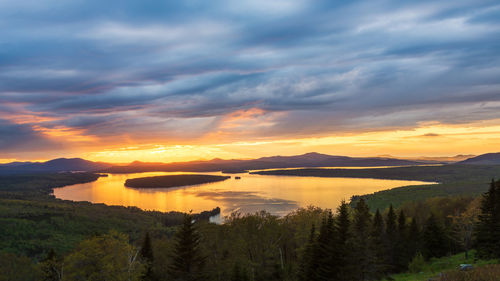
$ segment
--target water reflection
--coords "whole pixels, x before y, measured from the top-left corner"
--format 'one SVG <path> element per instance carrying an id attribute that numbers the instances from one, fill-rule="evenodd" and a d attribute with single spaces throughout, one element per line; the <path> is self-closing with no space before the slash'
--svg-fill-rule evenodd
<path id="1" fill-rule="evenodd" d="M 153 173 L 121 174 L 111 174 L 107 177 L 102 177 L 94 182 L 63 187 L 54 189 L 54 195 L 58 198 L 77 201 L 86 201 L 111 205 L 136 206 L 146 210 L 196 212 L 213 209 L 218 206 L 221 208 L 222 216 L 228 215 L 235 210 L 244 213 L 251 213 L 262 210 L 278 215 L 283 215 L 301 206 L 313 205 L 324 208 L 336 208 L 342 199 L 348 200 L 352 195 L 366 194 L 399 186 L 425 184 L 424 182 L 414 181 L 346 178 L 325 178 L 257 175 L 245 174 L 232 174 L 230 179 L 224 181 L 187 187 L 163 189 L 137 189 L 124 187 L 125 179 L 148 176 L 179 174 L 188 174 L 175 172 L 155 172 Z M 221 175 L 221 173 L 204 173 L 206 174 Z M 240 176 L 239 181 L 234 178 Z"/>

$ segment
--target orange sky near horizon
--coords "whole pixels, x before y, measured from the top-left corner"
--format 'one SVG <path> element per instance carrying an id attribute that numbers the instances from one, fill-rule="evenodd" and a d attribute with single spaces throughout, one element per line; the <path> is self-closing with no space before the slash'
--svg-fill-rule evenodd
<path id="1" fill-rule="evenodd" d="M 302 138 L 267 139 L 263 138 L 246 141 L 220 142 L 211 141 L 210 137 L 193 142 L 176 144 L 168 143 L 131 143 L 132 140 L 123 139 L 124 143 L 105 144 L 98 137 L 85 135 L 84 131 L 65 129 L 38 130 L 52 139 L 65 140 L 64 149 L 57 151 L 50 151 L 12 155 L 0 158 L 1 163 L 16 161 L 42 161 L 60 157 L 79 157 L 94 161 L 99 161 L 117 163 L 127 163 L 137 160 L 147 162 L 176 162 L 196 160 L 206 160 L 215 158 L 230 159 L 246 159 L 277 155 L 295 155 L 310 152 L 316 152 L 335 155 L 356 156 L 371 156 L 390 155 L 394 157 L 432 157 L 453 156 L 461 154 L 472 154 L 476 155 L 491 152 L 497 152 L 500 145 L 500 119 L 473 123 L 452 125 L 435 123 L 422 124 L 416 128 L 362 132 L 340 133 L 336 135 Z"/>

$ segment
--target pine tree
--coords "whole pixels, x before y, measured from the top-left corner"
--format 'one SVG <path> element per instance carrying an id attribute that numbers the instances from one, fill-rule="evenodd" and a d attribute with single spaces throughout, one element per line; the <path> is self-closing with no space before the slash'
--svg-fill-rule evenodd
<path id="1" fill-rule="evenodd" d="M 301 260 L 299 267 L 299 280 L 303 281 L 314 280 L 315 275 L 315 271 L 317 268 L 316 260 L 314 260 L 314 253 L 316 242 L 315 237 L 316 239 L 316 231 L 315 226 L 313 223 L 311 230 L 309 238 L 302 255 Z"/>
<path id="2" fill-rule="evenodd" d="M 328 217 L 323 219 L 315 248 L 315 253 L 313 259 L 313 264 L 311 268 L 317 267 L 314 271 L 314 276 L 308 280 L 316 280 L 320 281 L 333 280 L 338 273 L 339 267 L 339 250 L 336 230 L 334 226 L 334 219 L 332 213 L 329 211 Z"/>
<path id="3" fill-rule="evenodd" d="M 420 251 L 421 243 L 421 236 L 419 227 L 417 222 L 415 218 L 412 218 L 408 233 L 408 241 L 407 245 L 408 249 L 408 253 L 410 257 L 415 257 L 418 251 L 419 252 Z"/>
<path id="4" fill-rule="evenodd" d="M 203 269 L 205 264 L 205 258 L 201 253 L 199 246 L 200 242 L 200 238 L 195 226 L 192 215 L 186 214 L 184 217 L 183 224 L 176 234 L 176 243 L 174 247 L 173 255 L 172 257 L 173 261 L 169 268 L 169 274 L 172 280 L 187 281 L 205 280 L 205 277 L 203 273 Z"/>
<path id="5" fill-rule="evenodd" d="M 437 257 L 444 256 L 447 252 L 446 234 L 433 213 L 432 212 L 430 216 L 426 222 L 422 236 L 423 240 L 423 253 L 426 258 Z"/>
<path id="6" fill-rule="evenodd" d="M 495 183 L 496 188 L 495 189 L 495 194 L 496 194 L 494 203 L 493 224 L 493 239 L 495 242 L 493 250 L 493 256 L 496 258 L 500 258 L 500 242 L 499 244 L 500 238 L 500 180 Z"/>
<path id="7" fill-rule="evenodd" d="M 354 235 L 353 244 L 353 258 L 351 261 L 354 266 L 354 273 L 356 280 L 365 280 L 374 275 L 375 270 L 373 266 L 373 253 L 371 245 L 370 233 L 371 227 L 371 215 L 368 206 L 363 199 L 360 199 L 357 204 L 354 210 L 353 237 Z"/>
<path id="8" fill-rule="evenodd" d="M 350 231 L 351 221 L 350 223 L 348 204 L 343 200 L 338 208 L 337 212 L 338 212 L 336 223 L 336 227 L 338 234 L 339 243 L 342 245 L 346 245 L 348 240 L 350 236 Z"/>
<path id="9" fill-rule="evenodd" d="M 343 200 L 337 211 L 338 213 L 335 226 L 336 232 L 338 236 L 335 240 L 336 242 L 335 248 L 338 252 L 337 262 L 338 268 L 338 278 L 333 280 L 353 280 L 353 267 L 350 261 L 353 254 L 352 248 L 350 244 L 351 234 L 350 227 L 351 229 L 351 222 L 349 216 L 349 209 L 348 204 Z"/>
<path id="10" fill-rule="evenodd" d="M 406 216 L 403 210 L 401 210 L 398 217 L 397 234 L 395 246 L 396 266 L 398 271 L 403 271 L 407 269 L 407 266 L 413 256 L 409 256 L 408 245 L 408 233 L 406 221 Z"/>
<path id="11" fill-rule="evenodd" d="M 488 190 L 483 196 L 481 204 L 481 213 L 478 218 L 478 222 L 475 229 L 476 247 L 480 256 L 487 258 L 500 257 L 494 252 L 498 252 L 497 240 L 500 239 L 499 232 L 500 222 L 499 217 L 500 209 L 499 205 L 500 197 L 500 189 L 493 179 Z"/>
<path id="12" fill-rule="evenodd" d="M 61 263 L 57 257 L 55 252 L 52 248 L 48 254 L 46 258 L 40 263 L 41 276 L 41 280 L 44 281 L 58 281 L 62 280 L 62 268 Z"/>
<path id="13" fill-rule="evenodd" d="M 389 272 L 394 272 L 397 270 L 396 249 L 397 230 L 396 221 L 396 216 L 393 207 L 391 203 L 387 216 L 386 221 L 385 241 L 387 253 L 387 257 L 388 269 Z"/>
<path id="14" fill-rule="evenodd" d="M 381 279 L 386 274 L 387 270 L 387 250 L 385 242 L 385 226 L 383 218 L 378 209 L 377 209 L 373 219 L 373 223 L 372 227 L 371 236 L 372 241 L 371 244 L 373 254 L 374 276 L 375 279 Z"/>
<path id="15" fill-rule="evenodd" d="M 147 281 L 151 281 L 155 280 L 153 272 L 153 262 L 154 260 L 152 247 L 149 232 L 146 232 L 140 251 L 140 256 L 145 265 L 145 271 L 142 280 Z"/>

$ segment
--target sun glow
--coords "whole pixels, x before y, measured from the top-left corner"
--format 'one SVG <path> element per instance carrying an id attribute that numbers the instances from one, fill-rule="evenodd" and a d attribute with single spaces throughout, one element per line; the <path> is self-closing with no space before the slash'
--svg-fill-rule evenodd
<path id="1" fill-rule="evenodd" d="M 174 162 L 216 158 L 231 159 L 252 158 L 273 155 L 291 155 L 315 151 L 330 154 L 354 156 L 363 156 L 390 155 L 402 157 L 412 157 L 429 155 L 440 156 L 450 156 L 467 153 L 478 154 L 497 151 L 500 146 L 500 125 L 494 122 L 487 123 L 483 122 L 464 125 L 449 125 L 433 123 L 423 124 L 419 128 L 358 133 L 347 133 L 322 137 L 245 141 L 239 142 L 172 145 L 162 145 L 156 144 L 129 146 L 105 149 L 97 152 L 88 153 L 84 156 L 92 160 L 115 162 L 129 162 L 135 160 L 157 162 Z"/>

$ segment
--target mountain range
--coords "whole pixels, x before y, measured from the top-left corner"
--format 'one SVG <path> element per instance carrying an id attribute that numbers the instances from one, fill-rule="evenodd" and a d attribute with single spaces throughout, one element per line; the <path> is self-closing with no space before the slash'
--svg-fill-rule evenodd
<path id="1" fill-rule="evenodd" d="M 112 164 L 100 162 L 94 162 L 86 160 L 79 158 L 59 158 L 44 162 L 14 162 L 0 165 L 0 174 L 8 174 L 31 173 L 49 173 L 53 172 L 76 171 L 97 171 L 112 166 Z"/>
<path id="2" fill-rule="evenodd" d="M 128 173 L 162 171 L 210 172 L 221 171 L 229 173 L 250 170 L 309 167 L 349 167 L 396 166 L 432 164 L 440 163 L 445 164 L 450 162 L 448 161 L 437 162 L 428 158 L 412 160 L 387 157 L 358 157 L 336 156 L 329 155 L 312 152 L 300 155 L 292 156 L 280 156 L 262 157 L 257 159 L 241 160 L 235 159 L 231 160 L 215 159 L 203 161 L 198 161 L 163 163 L 145 162 L 135 161 L 129 164 L 122 165 L 100 162 L 94 162 L 78 158 L 60 158 L 44 162 L 15 162 L 4 164 L 0 164 L 0 174 L 40 173 L 53 172 L 76 171 L 116 173 Z M 456 164 L 477 164 L 500 165 L 500 153 L 488 153 L 456 162 Z"/>
<path id="3" fill-rule="evenodd" d="M 500 165 L 500 153 L 486 153 L 488 154 L 484 154 L 464 160 L 457 163 L 458 164 L 464 164 L 485 165 Z"/>

